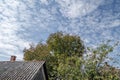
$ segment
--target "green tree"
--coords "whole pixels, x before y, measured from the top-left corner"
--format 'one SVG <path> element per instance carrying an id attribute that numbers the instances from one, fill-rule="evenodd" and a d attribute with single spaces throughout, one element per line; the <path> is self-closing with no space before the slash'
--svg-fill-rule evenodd
<path id="1" fill-rule="evenodd" d="M 85 50 L 83 43 L 83 42 L 80 38 L 79 36 L 75 35 L 66 34 L 61 32 L 57 32 L 52 34 L 48 37 L 47 42 L 49 48 L 52 52 L 52 53 L 56 55 L 57 54 L 64 54 L 68 56 L 79 55 L 77 56 L 82 56 Z"/>
<path id="2" fill-rule="evenodd" d="M 110 59 L 108 56 L 109 52 L 110 54 L 118 44 L 118 43 L 113 44 L 115 45 L 110 45 L 110 43 L 108 40 L 107 42 L 100 44 L 97 48 L 93 49 L 89 49 L 89 51 L 93 54 L 87 55 L 87 59 L 84 60 L 86 60 L 84 64 L 85 66 L 85 71 L 86 75 L 85 76 L 90 80 L 119 80 L 118 72 L 116 71 L 117 69 L 115 71 L 115 68 L 107 64 L 106 59 Z"/>
<path id="3" fill-rule="evenodd" d="M 82 57 L 82 56 L 84 52 L 84 47 L 83 42 L 80 38 L 79 36 L 75 35 L 71 35 L 60 32 L 56 32 L 58 33 L 54 33 L 49 36 L 47 40 L 47 44 L 46 45 L 42 44 L 38 44 L 38 45 L 34 47 L 32 44 L 31 47 L 28 49 L 24 50 L 24 60 L 30 61 L 35 60 L 46 60 L 47 63 L 48 75 L 52 80 L 57 78 L 59 75 L 58 76 L 59 69 L 57 68 L 61 65 L 59 63 L 61 60 L 61 56 L 63 59 L 62 58 L 63 62 L 66 61 L 65 58 L 66 57 L 75 56 Z"/>
<path id="4" fill-rule="evenodd" d="M 64 58 L 64 55 L 59 55 L 57 56 L 58 60 L 58 64 L 59 63 L 56 70 L 57 70 L 57 75 L 58 79 L 63 80 L 118 80 L 120 79 L 118 75 L 118 70 L 107 64 L 106 64 L 105 60 L 108 58 L 109 60 L 108 54 L 113 51 L 113 50 L 117 44 L 113 45 L 114 46 L 110 45 L 109 46 L 109 42 L 105 43 L 104 43 L 99 46 L 98 47 L 94 49 L 91 49 L 88 51 L 92 53 L 90 54 L 88 54 L 84 57 L 80 57 L 75 55 L 71 56 L 65 56 Z"/>
<path id="5" fill-rule="evenodd" d="M 46 58 L 50 55 L 49 52 L 50 52 L 48 48 L 47 44 L 44 44 L 40 43 L 35 46 L 32 44 L 30 44 L 30 48 L 28 49 L 24 49 L 24 60 L 28 61 L 37 60 L 37 61 L 42 60 L 46 60 Z"/>
<path id="6" fill-rule="evenodd" d="M 83 57 L 82 56 L 85 50 L 85 48 L 83 44 L 83 42 L 80 38 L 80 37 L 76 35 L 72 35 L 61 32 L 57 32 L 52 34 L 48 37 L 47 42 L 49 50 L 50 49 L 52 56 L 52 58 L 53 56 L 55 60 L 53 60 L 50 62 L 50 61 L 49 59 L 49 63 L 52 63 L 54 64 L 48 64 L 52 66 L 51 71 L 52 69 L 51 75 L 50 73 L 51 77 L 51 80 L 57 79 L 61 77 L 63 78 L 64 77 L 59 75 L 63 75 L 62 74 L 60 70 L 62 70 L 60 66 L 64 67 L 66 66 L 62 66 L 67 63 L 65 62 L 68 61 L 64 58 L 68 58 L 68 59 L 73 56 Z M 62 68 L 64 69 L 66 68 Z"/>
<path id="7" fill-rule="evenodd" d="M 96 48 L 95 49 L 89 48 L 88 47 L 87 52 L 92 53 L 90 54 L 84 54 L 85 48 L 82 41 L 79 36 L 67 34 L 61 32 L 57 32 L 50 35 L 47 40 L 46 44 L 39 43 L 39 44 L 35 46 L 31 45 L 29 49 L 25 49 L 24 52 L 24 60 L 30 61 L 34 60 L 38 60 L 38 61 L 42 60 L 46 60 L 48 75 L 50 80 L 119 80 L 120 78 L 119 78 L 117 69 L 113 68 L 113 67 L 108 65 L 106 61 L 106 59 L 109 59 L 108 54 L 114 50 L 114 49 L 118 44 L 119 43 L 112 45 L 108 44 L 110 43 L 109 41 L 105 43 L 101 44 Z"/>

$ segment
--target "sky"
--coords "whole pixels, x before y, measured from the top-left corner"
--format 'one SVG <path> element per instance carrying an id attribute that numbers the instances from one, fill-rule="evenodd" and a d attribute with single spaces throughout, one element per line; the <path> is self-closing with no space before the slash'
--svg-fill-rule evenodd
<path id="1" fill-rule="evenodd" d="M 32 43 L 36 44 L 40 41 L 45 41 L 51 33 L 58 32 L 56 31 L 61 31 L 66 32 L 71 34 L 75 34 L 79 35 L 84 42 L 84 44 L 85 44 L 91 47 L 97 46 L 99 44 L 103 41 L 112 40 L 113 42 L 120 41 L 120 0 L 0 0 L 0 60 L 9 60 L 9 59 L 11 55 L 15 55 L 17 56 L 17 60 L 22 60 L 23 58 L 23 51 L 24 47 L 29 48 L 29 44 Z M 119 52 L 120 48 L 119 46 L 114 50 L 114 54 L 111 54 L 114 59 L 118 61 L 119 61 L 120 54 Z M 117 63 L 119 67 L 120 63 L 119 64 Z"/>

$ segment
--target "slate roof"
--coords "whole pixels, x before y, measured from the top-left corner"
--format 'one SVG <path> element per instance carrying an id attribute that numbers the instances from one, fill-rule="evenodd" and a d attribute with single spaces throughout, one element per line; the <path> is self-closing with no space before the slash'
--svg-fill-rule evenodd
<path id="1" fill-rule="evenodd" d="M 47 78 L 48 80 L 45 66 L 45 62 L 44 61 L 36 62 L 27 62 L 17 61 L 13 62 L 7 61 L 4 61 L 0 62 L 0 80 L 47 80 Z"/>

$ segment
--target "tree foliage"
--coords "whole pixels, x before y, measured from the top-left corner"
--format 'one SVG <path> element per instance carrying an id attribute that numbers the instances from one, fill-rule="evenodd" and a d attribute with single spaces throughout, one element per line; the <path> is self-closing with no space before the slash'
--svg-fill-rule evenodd
<path id="1" fill-rule="evenodd" d="M 50 55 L 49 52 L 50 52 L 47 45 L 45 44 L 40 43 L 35 46 L 30 44 L 30 48 L 29 49 L 25 49 L 24 52 L 24 60 L 30 60 L 28 61 L 37 60 L 46 60 L 46 58 Z"/>
<path id="2" fill-rule="evenodd" d="M 75 55 L 82 56 L 82 55 L 84 52 L 84 47 L 83 42 L 80 38 L 79 36 L 75 35 L 65 34 L 61 32 L 56 32 L 58 33 L 54 33 L 49 36 L 47 42 L 49 49 L 55 54 L 65 54 L 69 56 Z"/>
<path id="3" fill-rule="evenodd" d="M 24 52 L 24 60 L 30 61 L 34 60 L 38 60 L 38 61 L 42 60 L 46 60 L 47 66 L 48 75 L 50 80 L 119 80 L 120 78 L 119 78 L 117 69 L 113 68 L 114 67 L 109 66 L 107 62 L 105 62 L 108 57 L 108 54 L 113 51 L 113 50 L 117 44 L 113 45 L 109 45 L 109 41 L 105 43 L 102 44 L 96 48 L 95 49 L 89 48 L 86 51 L 92 54 L 83 53 L 85 52 L 85 46 L 83 45 L 83 41 L 81 40 L 79 36 L 75 35 L 66 34 L 61 32 L 57 32 L 50 35 L 47 40 L 46 44 L 39 43 L 39 44 L 35 46 L 31 46 L 29 49 L 25 49 Z"/>
<path id="4" fill-rule="evenodd" d="M 109 59 L 108 54 L 114 50 L 114 48 L 119 44 L 117 43 L 118 44 L 115 43 L 114 45 L 110 45 L 110 43 L 108 40 L 106 43 L 100 44 L 96 49 L 92 49 L 90 50 L 89 48 L 90 53 L 91 51 L 92 53 L 91 55 L 87 55 L 88 57 L 85 62 L 84 65 L 85 63 L 85 73 L 88 75 L 85 77 L 88 77 L 88 80 L 92 80 L 90 79 L 95 80 L 118 80 L 120 79 L 118 74 L 118 70 L 113 67 L 107 64 L 109 63 L 105 62 L 107 58 L 108 59 Z"/>

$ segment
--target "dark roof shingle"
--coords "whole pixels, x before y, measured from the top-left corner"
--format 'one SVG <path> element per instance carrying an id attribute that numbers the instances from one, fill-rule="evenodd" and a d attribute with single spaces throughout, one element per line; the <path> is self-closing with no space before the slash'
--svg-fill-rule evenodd
<path id="1" fill-rule="evenodd" d="M 17 61 L 13 62 L 7 61 L 2 61 L 4 62 L 0 62 L 0 80 L 33 80 L 34 76 L 39 72 L 40 72 L 40 69 L 44 67 L 43 66 L 45 62 L 44 61 L 36 62 L 21 62 Z"/>

